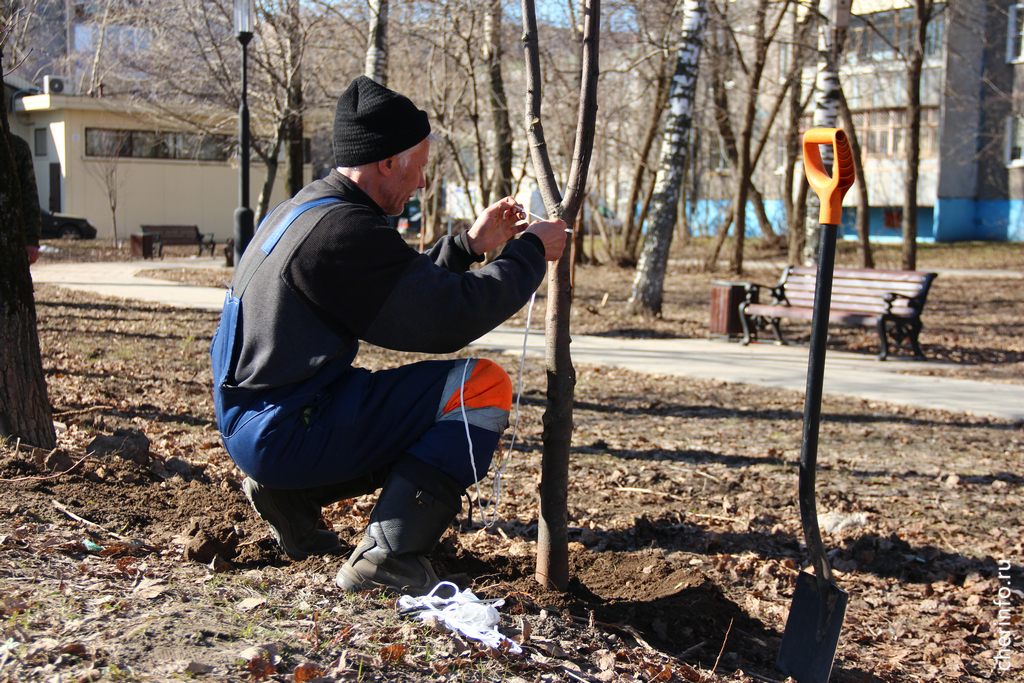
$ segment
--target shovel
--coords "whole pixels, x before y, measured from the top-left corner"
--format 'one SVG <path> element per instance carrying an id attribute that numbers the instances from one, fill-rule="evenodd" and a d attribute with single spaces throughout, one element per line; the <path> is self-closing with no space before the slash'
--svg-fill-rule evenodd
<path id="1" fill-rule="evenodd" d="M 799 574 L 777 661 L 777 668 L 800 683 L 826 683 L 830 676 L 849 596 L 835 582 L 823 544 L 817 519 L 815 496 L 815 478 L 826 342 L 830 308 L 837 228 L 841 220 L 843 197 L 854 181 L 855 173 L 848 138 L 842 130 L 820 128 L 807 131 L 803 139 L 803 155 L 807 179 L 819 198 L 821 231 L 805 400 L 802 447 L 799 474 L 799 501 L 804 537 L 814 568 L 814 574 L 803 571 Z M 818 144 L 831 144 L 834 152 L 834 162 L 831 176 L 825 171 Z"/>

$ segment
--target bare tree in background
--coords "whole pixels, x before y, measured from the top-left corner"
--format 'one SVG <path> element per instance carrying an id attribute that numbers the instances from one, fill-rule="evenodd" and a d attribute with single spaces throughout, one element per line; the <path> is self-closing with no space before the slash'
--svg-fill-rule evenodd
<path id="1" fill-rule="evenodd" d="M 123 186 L 128 174 L 128 167 L 121 161 L 122 151 L 129 140 L 127 131 L 96 129 L 91 131 L 92 136 L 86 141 L 87 154 L 85 161 L 86 168 L 106 196 L 112 220 L 112 243 L 116 247 L 119 241 L 117 226 L 117 210 L 120 190 Z"/>
<path id="2" fill-rule="evenodd" d="M 751 184 L 751 179 L 756 164 L 752 147 L 754 128 L 758 111 L 758 95 L 770 45 L 774 39 L 790 6 L 789 0 L 784 1 L 769 24 L 770 0 L 759 0 L 754 20 L 754 39 L 752 63 L 746 70 L 747 99 L 742 126 L 739 136 L 737 175 L 733 205 L 735 240 L 735 247 L 729 270 L 737 274 L 742 274 L 746 219 L 746 206 Z M 773 121 L 774 115 L 767 120 Z"/>
<path id="3" fill-rule="evenodd" d="M 569 582 L 568 549 L 568 471 L 573 422 L 572 410 L 575 385 L 575 371 L 571 361 L 569 328 L 572 296 L 570 250 L 567 246 L 566 252 L 548 271 L 548 303 L 546 322 L 547 407 L 544 414 L 542 476 L 540 491 L 536 579 L 543 585 L 565 591 Z M 524 57 L 526 64 L 526 120 L 531 155 L 541 194 L 550 216 L 560 218 L 571 226 L 583 203 L 592 150 L 597 107 L 597 88 L 600 24 L 600 0 L 587 0 L 584 12 L 582 70 L 575 143 L 565 196 L 560 195 L 551 164 L 541 118 L 542 97 L 539 41 L 534 0 L 522 0 Z"/>
<path id="4" fill-rule="evenodd" d="M 674 75 L 671 83 L 668 104 L 669 114 L 665 126 L 656 185 L 652 201 L 652 217 L 644 242 L 629 302 L 629 312 L 647 317 L 660 317 L 669 252 L 677 221 L 681 187 L 689 153 L 689 144 L 706 12 L 705 0 L 686 0 Z"/>
<path id="5" fill-rule="evenodd" d="M 906 85 L 906 110 L 907 132 L 905 138 L 905 153 L 906 177 L 904 203 L 901 227 L 902 241 L 901 267 L 905 270 L 916 270 L 918 223 L 918 209 L 917 196 L 919 180 L 921 117 L 921 82 L 926 49 L 928 27 L 935 14 L 935 0 L 913 0 L 914 21 L 905 56 L 907 64 Z"/>
<path id="6" fill-rule="evenodd" d="M 34 298 L 25 241 L 25 230 L 21 206 L 21 188 L 9 142 L 10 131 L 7 113 L 7 97 L 4 95 L 0 111 L 0 187 L 5 188 L 0 193 L 0 439 L 19 439 L 38 448 L 51 449 L 57 445 L 40 350 Z M 0 26 L 0 65 L 8 27 Z M 2 78 L 4 71 L 0 67 L 0 92 L 7 93 Z"/>
<path id="7" fill-rule="evenodd" d="M 865 179 L 862 157 L 862 149 L 859 136 L 854 125 L 854 120 L 842 88 L 840 88 L 839 98 L 840 110 L 843 122 L 843 126 L 848 136 L 853 159 L 856 181 L 854 185 L 858 200 L 858 208 L 856 216 L 856 230 L 858 237 L 862 268 L 874 268 L 874 261 L 870 241 L 870 203 L 867 183 Z"/>
<path id="8" fill-rule="evenodd" d="M 488 0 L 487 14 L 485 20 L 485 38 L 483 52 L 487 65 L 491 114 L 494 137 L 493 150 L 494 160 L 490 185 L 492 192 L 492 197 L 497 198 L 512 194 L 513 139 L 502 69 L 503 48 L 502 41 L 502 0 Z"/>
<path id="9" fill-rule="evenodd" d="M 732 133 L 736 129 L 719 121 L 717 126 L 728 135 L 734 135 L 735 141 L 726 143 L 727 148 L 735 145 L 736 160 L 732 165 L 733 187 L 733 201 L 730 209 L 717 233 L 714 243 L 704 262 L 704 270 L 714 270 L 717 266 L 719 254 L 731 226 L 735 226 L 735 244 L 729 270 L 742 274 L 746 224 L 746 205 L 751 193 L 753 174 L 768 142 L 772 128 L 785 102 L 788 89 L 794 81 L 800 65 L 794 61 L 769 107 L 765 107 L 762 98 L 762 84 L 769 51 L 792 4 L 789 0 L 777 4 L 773 12 L 771 0 L 759 0 L 753 18 L 753 35 L 738 34 L 734 26 L 740 19 L 732 14 L 728 7 L 713 4 L 717 36 L 708 45 L 718 52 L 716 68 L 721 69 L 728 67 L 723 57 L 735 59 L 743 76 L 745 96 L 737 135 Z M 726 100 L 714 106 L 716 116 L 724 116 L 731 111 L 731 106 Z M 767 122 L 755 138 L 757 123 L 760 118 Z M 721 82 L 719 98 L 724 100 L 725 86 Z M 761 213 L 759 220 L 766 222 L 768 218 Z M 719 71 L 712 77 L 724 78 Z"/>
<path id="10" fill-rule="evenodd" d="M 159 12 L 138 3 L 123 3 L 109 21 L 119 26 L 120 36 L 133 35 L 141 38 L 136 50 L 104 51 L 104 60 L 113 60 L 104 72 L 104 83 L 112 94 L 136 100 L 150 118 L 166 121 L 169 127 L 182 126 L 205 133 L 235 136 L 236 118 L 223 115 L 238 110 L 240 94 L 237 77 L 240 52 L 233 30 L 232 5 L 228 0 L 163 0 Z M 304 118 L 311 110 L 332 108 L 337 94 L 338 64 L 350 72 L 361 67 L 366 51 L 347 47 L 362 29 L 346 17 L 347 2 L 301 2 L 297 0 L 257 0 L 256 38 L 249 44 L 250 74 L 249 102 L 252 115 L 252 151 L 266 166 L 266 175 L 254 210 L 257 224 L 269 210 L 270 198 L 284 151 L 288 190 L 294 192 L 302 186 L 305 159 Z"/>

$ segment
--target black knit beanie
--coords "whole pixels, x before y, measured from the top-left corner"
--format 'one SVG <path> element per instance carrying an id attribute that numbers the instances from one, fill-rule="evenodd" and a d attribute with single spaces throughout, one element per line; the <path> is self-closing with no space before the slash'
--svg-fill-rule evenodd
<path id="1" fill-rule="evenodd" d="M 431 132 L 427 113 L 417 108 L 410 99 L 384 87 L 366 76 L 358 76 L 339 98 L 337 106 L 333 130 L 333 146 L 336 166 L 351 167 L 379 161 L 393 156 L 422 142 Z"/>

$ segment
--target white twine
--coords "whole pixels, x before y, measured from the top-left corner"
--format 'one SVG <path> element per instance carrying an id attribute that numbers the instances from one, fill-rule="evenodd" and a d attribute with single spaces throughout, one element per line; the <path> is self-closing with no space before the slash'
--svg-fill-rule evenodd
<path id="1" fill-rule="evenodd" d="M 528 307 L 527 318 L 517 383 L 517 392 L 515 404 L 515 418 L 509 448 L 503 459 L 495 465 L 494 480 L 492 486 L 494 501 L 492 505 L 493 513 L 489 521 L 485 511 L 480 502 L 482 495 L 473 450 L 473 445 L 470 434 L 468 417 L 466 412 L 464 398 L 464 391 L 470 359 L 464 364 L 460 393 L 460 403 L 469 449 L 469 455 L 474 477 L 477 494 L 477 507 L 485 527 L 490 528 L 498 519 L 497 513 L 501 492 L 501 478 L 510 463 L 520 419 L 520 401 L 522 393 L 524 368 L 533 309 L 536 296 L 536 291 L 531 296 Z"/>
<path id="2" fill-rule="evenodd" d="M 457 586 L 450 582 L 439 582 L 428 595 L 417 597 L 404 595 L 399 598 L 399 607 L 403 609 L 421 609 L 415 616 L 421 620 L 436 619 L 450 629 L 461 633 L 469 638 L 480 641 L 492 648 L 498 649 L 503 644 L 507 644 L 509 652 L 520 655 L 522 648 L 516 643 L 496 630 L 500 620 L 500 616 L 496 608 L 505 604 L 502 599 L 486 603 L 482 602 L 468 589 L 460 592 Z M 440 598 L 436 593 L 442 586 L 449 587 L 455 592 L 451 598 Z"/>

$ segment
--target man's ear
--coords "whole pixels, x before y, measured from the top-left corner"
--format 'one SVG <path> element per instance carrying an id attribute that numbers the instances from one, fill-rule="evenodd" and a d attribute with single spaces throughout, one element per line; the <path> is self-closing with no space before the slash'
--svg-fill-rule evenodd
<path id="1" fill-rule="evenodd" d="M 385 159 L 378 162 L 378 169 L 381 175 L 386 176 L 390 176 L 393 172 L 396 166 L 396 157 L 393 156 Z"/>

